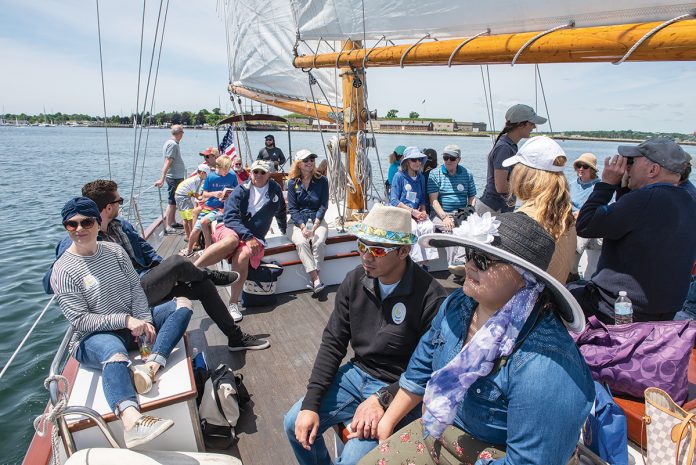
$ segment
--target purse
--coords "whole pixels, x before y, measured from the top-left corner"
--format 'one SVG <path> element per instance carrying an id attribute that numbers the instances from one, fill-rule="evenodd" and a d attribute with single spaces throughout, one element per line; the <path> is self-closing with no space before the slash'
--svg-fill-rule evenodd
<path id="1" fill-rule="evenodd" d="M 657 388 L 647 388 L 645 392 L 645 413 L 643 420 L 647 434 L 647 465 L 694 465 L 694 455 L 696 447 L 696 412 L 687 412 L 677 405 L 665 391 Z"/>
<path id="2" fill-rule="evenodd" d="M 255 269 L 249 266 L 247 279 L 244 284 L 241 299 L 243 306 L 247 307 L 275 305 L 277 301 L 276 292 L 277 281 L 283 271 L 283 267 L 279 263 L 275 262 L 263 262 Z"/>
<path id="3" fill-rule="evenodd" d="M 591 316 L 584 332 L 574 337 L 581 353 L 586 361 L 595 380 L 608 385 L 614 394 L 624 394 L 640 399 L 648 387 L 658 387 L 668 393 L 675 402 L 682 404 L 686 401 L 688 393 L 688 365 L 692 347 L 696 338 L 696 325 L 689 321 L 644 322 L 612 326 L 603 325 L 596 317 Z"/>
<path id="4" fill-rule="evenodd" d="M 610 392 L 603 386 L 595 381 L 596 398 L 592 409 L 583 427 L 583 442 L 592 452 L 608 463 L 615 465 L 628 465 L 627 421 L 623 410 L 616 404 Z"/>

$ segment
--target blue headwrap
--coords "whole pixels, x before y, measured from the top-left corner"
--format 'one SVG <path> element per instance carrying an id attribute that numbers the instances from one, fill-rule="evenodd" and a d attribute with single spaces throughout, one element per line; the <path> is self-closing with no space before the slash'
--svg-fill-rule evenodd
<path id="1" fill-rule="evenodd" d="M 91 199 L 84 197 L 75 197 L 67 202 L 64 206 L 61 212 L 63 223 L 79 213 L 80 214 L 86 217 L 91 217 L 96 218 L 97 222 L 101 225 L 101 219 L 100 212 L 96 203 Z"/>

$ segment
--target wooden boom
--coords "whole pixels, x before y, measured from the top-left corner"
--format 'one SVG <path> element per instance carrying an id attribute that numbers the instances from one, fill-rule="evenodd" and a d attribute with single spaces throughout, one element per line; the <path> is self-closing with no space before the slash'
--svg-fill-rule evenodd
<path id="1" fill-rule="evenodd" d="M 317 103 L 315 111 L 315 105 L 311 102 L 273 94 L 267 94 L 260 91 L 252 90 L 239 86 L 230 85 L 229 89 L 232 93 L 260 102 L 313 118 L 317 118 L 317 110 L 320 119 L 333 122 L 337 121 L 335 115 L 330 106 L 323 104 Z"/>
<path id="2" fill-rule="evenodd" d="M 571 63 L 614 62 L 622 58 L 627 51 L 646 34 L 662 22 L 645 23 L 557 30 L 536 40 L 518 58 L 517 63 Z M 696 61 L 696 20 L 683 20 L 672 24 L 662 29 L 649 38 L 636 49 L 627 61 Z M 518 51 L 531 39 L 542 31 L 535 32 L 481 36 L 464 45 L 453 57 L 452 64 L 510 64 Z M 365 48 L 335 53 L 302 56 L 294 58 L 294 67 L 301 68 L 363 67 L 364 55 L 369 52 L 365 67 L 390 67 L 399 66 L 403 55 L 412 45 L 408 44 L 375 48 L 371 51 Z M 421 43 L 411 49 L 403 59 L 403 66 L 446 65 L 452 54 L 464 39 L 453 39 Z"/>

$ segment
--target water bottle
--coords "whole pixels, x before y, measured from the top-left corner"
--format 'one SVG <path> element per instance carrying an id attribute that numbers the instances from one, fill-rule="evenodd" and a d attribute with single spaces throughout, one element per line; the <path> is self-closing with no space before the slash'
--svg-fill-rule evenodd
<path id="1" fill-rule="evenodd" d="M 152 352 L 152 348 L 145 333 L 142 333 L 138 338 L 139 353 L 143 359 L 147 358 Z"/>
<path id="2" fill-rule="evenodd" d="M 626 291 L 620 291 L 619 296 L 616 300 L 614 305 L 615 319 L 615 325 L 624 324 L 628 324 L 633 322 L 633 315 L 632 304 L 630 300 L 628 299 Z"/>

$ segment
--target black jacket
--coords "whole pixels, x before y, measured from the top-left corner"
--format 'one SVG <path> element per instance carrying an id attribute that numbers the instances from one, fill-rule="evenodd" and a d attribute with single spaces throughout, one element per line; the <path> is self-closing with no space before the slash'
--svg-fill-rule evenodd
<path id="1" fill-rule="evenodd" d="M 431 322 L 448 293 L 433 277 L 407 258 L 407 266 L 404 275 L 398 285 L 386 299 L 382 300 L 379 295 L 380 291 L 377 279 L 368 278 L 361 265 L 349 273 L 337 291 L 334 310 L 323 333 L 322 340 L 301 408 L 317 412 L 323 396 L 332 383 L 350 342 L 355 355 L 352 361 L 360 368 L 375 378 L 393 384 L 398 390 L 398 381 L 422 335 L 429 329 Z M 394 307 L 401 303 L 406 309 L 400 325 L 393 320 Z"/>

